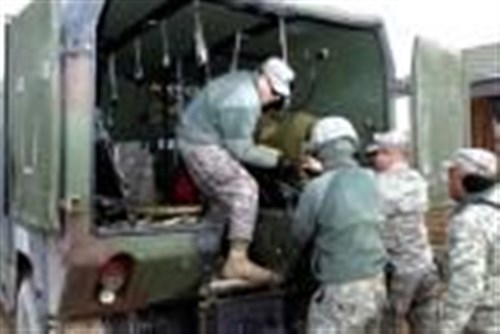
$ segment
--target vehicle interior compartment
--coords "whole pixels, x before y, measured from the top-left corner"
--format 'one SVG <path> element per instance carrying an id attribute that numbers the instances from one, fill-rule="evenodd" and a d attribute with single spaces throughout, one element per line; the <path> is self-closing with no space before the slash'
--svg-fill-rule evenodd
<path id="1" fill-rule="evenodd" d="M 230 71 L 244 69 L 254 70 L 270 55 L 285 56 L 296 72 L 293 97 L 285 107 L 270 111 L 262 119 L 254 139 L 280 149 L 292 157 L 298 157 L 311 126 L 318 117 L 335 114 L 348 117 L 357 128 L 364 143 L 369 142 L 372 131 L 387 128 L 389 104 L 387 78 L 388 64 L 376 26 L 359 26 L 335 23 L 324 18 L 286 12 L 282 14 L 224 2 L 204 1 L 151 1 L 147 2 L 109 0 L 99 21 L 98 34 L 97 79 L 96 83 L 97 105 L 94 117 L 95 141 L 93 198 L 95 225 L 99 227 L 157 222 L 158 226 L 194 223 L 203 211 L 203 198 L 190 179 L 176 149 L 175 130 L 178 117 L 199 89 L 211 79 Z M 251 169 L 260 186 L 260 198 L 263 215 L 284 217 L 298 191 L 297 180 L 277 180 L 271 171 Z"/>

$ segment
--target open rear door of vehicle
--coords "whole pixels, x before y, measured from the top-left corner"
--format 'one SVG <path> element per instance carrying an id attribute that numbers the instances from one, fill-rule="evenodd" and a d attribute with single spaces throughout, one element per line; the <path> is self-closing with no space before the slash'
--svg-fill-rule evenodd
<path id="1" fill-rule="evenodd" d="M 429 183 L 429 192 L 432 209 L 445 208 L 449 202 L 448 198 L 446 178 L 443 162 L 458 148 L 469 144 L 469 132 L 468 89 L 465 78 L 464 69 L 460 52 L 454 52 L 428 41 L 418 38 L 415 43 L 412 68 L 412 129 L 416 164 Z"/>
<path id="2" fill-rule="evenodd" d="M 60 175 L 62 103 L 61 90 L 61 50 L 60 1 L 34 1 L 20 15 L 13 18 L 11 22 L 8 49 L 9 67 L 6 69 L 8 73 L 8 97 L 9 160 L 9 179 L 10 191 L 9 198 L 11 218 L 18 223 L 41 230 L 49 230 L 57 228 L 59 186 Z"/>
<path id="3" fill-rule="evenodd" d="M 14 252 L 12 246 L 12 223 L 7 214 L 8 210 L 7 199 L 8 190 L 7 179 L 8 181 L 7 172 L 8 154 L 7 133 L 8 129 L 7 122 L 7 103 L 8 97 L 5 83 L 4 87 L 0 87 L 0 104 L 0 198 L 0 268 L 0 309 L 3 307 L 4 317 L 13 305 L 13 295 L 12 293 L 14 285 L 14 271 L 13 260 Z M 5 36 L 5 44 L 8 46 L 10 25 L 7 21 L 4 26 Z M 4 49 L 5 55 L 5 68 L 9 68 L 8 52 Z M 0 311 L 0 329 L 6 324 L 2 322 L 2 310 Z"/>

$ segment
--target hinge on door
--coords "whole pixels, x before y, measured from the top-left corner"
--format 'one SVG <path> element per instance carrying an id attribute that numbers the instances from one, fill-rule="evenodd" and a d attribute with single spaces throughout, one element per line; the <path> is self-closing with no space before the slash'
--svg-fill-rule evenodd
<path id="1" fill-rule="evenodd" d="M 75 215 L 84 213 L 83 203 L 80 198 L 75 196 L 76 197 L 71 197 L 64 199 L 61 200 L 60 205 L 60 209 L 61 209 L 63 213 L 70 215 Z"/>

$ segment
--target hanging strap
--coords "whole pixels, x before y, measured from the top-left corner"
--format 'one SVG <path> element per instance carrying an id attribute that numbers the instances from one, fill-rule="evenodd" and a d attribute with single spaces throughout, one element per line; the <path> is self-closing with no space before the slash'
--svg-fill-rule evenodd
<path id="1" fill-rule="evenodd" d="M 282 59 L 286 62 L 288 62 L 288 45 L 287 40 L 286 23 L 284 18 L 283 17 L 279 17 L 279 38 L 281 49 L 282 55 Z"/>
<path id="2" fill-rule="evenodd" d="M 204 35 L 200 12 L 200 7 L 199 0 L 194 0 L 194 22 L 195 26 L 194 33 L 196 54 L 197 60 L 199 65 L 207 66 L 209 58 L 205 40 Z"/>
<path id="3" fill-rule="evenodd" d="M 110 88 L 111 96 L 111 102 L 116 103 L 114 102 L 118 102 L 119 98 L 118 86 L 117 82 L 116 69 L 116 58 L 114 53 L 113 53 L 109 55 L 108 60 L 108 75 Z"/>
<path id="4" fill-rule="evenodd" d="M 177 58 L 175 64 L 175 93 L 177 108 L 176 107 L 177 113 L 177 115 L 181 113 L 183 109 L 185 104 L 184 93 L 184 89 L 183 62 L 181 58 Z"/>
<path id="5" fill-rule="evenodd" d="M 160 22 L 160 30 L 162 49 L 162 54 L 163 52 L 161 64 L 163 68 L 167 69 L 169 68 L 171 64 L 171 60 L 169 50 L 168 26 L 168 25 L 168 22 L 165 20 Z"/>
<path id="6" fill-rule="evenodd" d="M 142 81 L 144 78 L 144 71 L 142 61 L 142 43 L 140 38 L 136 38 L 134 42 L 135 62 L 134 75 L 134 79 L 137 81 Z"/>
<path id="7" fill-rule="evenodd" d="M 232 59 L 230 68 L 230 72 L 234 72 L 238 69 L 239 57 L 241 49 L 242 39 L 242 34 L 241 30 L 238 30 L 235 35 L 235 42 L 233 50 Z"/>

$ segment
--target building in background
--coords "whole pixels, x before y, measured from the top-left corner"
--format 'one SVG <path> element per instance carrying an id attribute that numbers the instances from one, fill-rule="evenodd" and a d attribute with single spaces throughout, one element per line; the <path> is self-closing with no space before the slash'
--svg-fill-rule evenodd
<path id="1" fill-rule="evenodd" d="M 500 43 L 497 43 L 464 50 L 464 60 L 470 82 L 471 108 L 472 144 L 475 146 L 494 149 L 496 145 L 496 150 L 500 155 Z"/>

